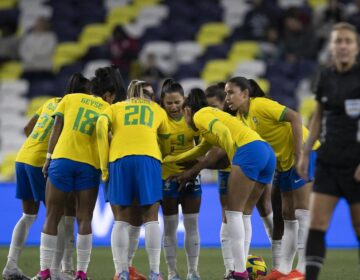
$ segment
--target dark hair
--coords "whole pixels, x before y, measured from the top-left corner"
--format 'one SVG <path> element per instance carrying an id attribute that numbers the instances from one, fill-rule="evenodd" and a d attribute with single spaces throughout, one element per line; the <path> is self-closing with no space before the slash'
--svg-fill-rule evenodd
<path id="1" fill-rule="evenodd" d="M 91 92 L 97 96 L 103 96 L 107 92 L 109 92 L 116 95 L 116 101 L 122 101 L 126 99 L 126 91 L 122 77 L 119 70 L 114 66 L 110 66 L 112 67 L 108 67 L 98 68 L 95 72 L 95 77 L 91 79 L 92 84 L 92 88 Z"/>
<path id="2" fill-rule="evenodd" d="M 216 97 L 219 101 L 223 102 L 225 100 L 226 94 L 224 88 L 225 90 L 225 83 L 223 82 L 219 82 L 219 83 L 209 86 L 205 91 L 206 98 Z"/>
<path id="3" fill-rule="evenodd" d="M 203 90 L 199 88 L 192 88 L 188 96 L 185 100 L 183 104 L 183 108 L 188 107 L 191 109 L 193 114 L 200 110 L 201 108 L 205 107 L 209 106 L 208 105 L 205 94 Z"/>
<path id="4" fill-rule="evenodd" d="M 241 77 L 237 76 L 239 77 L 234 77 L 230 79 L 226 82 L 231 83 L 232 83 L 239 87 L 242 90 L 248 89 L 250 98 L 251 97 L 264 97 L 266 96 L 262 89 L 260 87 L 255 80 L 251 79 L 248 79 L 244 77 Z"/>
<path id="5" fill-rule="evenodd" d="M 71 93 L 90 93 L 91 87 L 91 82 L 81 74 L 79 73 L 75 73 L 69 78 L 65 91 L 64 95 Z"/>
<path id="6" fill-rule="evenodd" d="M 168 78 L 164 80 L 164 81 L 161 88 L 161 103 L 164 98 L 166 94 L 176 92 L 183 96 L 184 96 L 184 91 L 182 86 L 172 78 Z"/>

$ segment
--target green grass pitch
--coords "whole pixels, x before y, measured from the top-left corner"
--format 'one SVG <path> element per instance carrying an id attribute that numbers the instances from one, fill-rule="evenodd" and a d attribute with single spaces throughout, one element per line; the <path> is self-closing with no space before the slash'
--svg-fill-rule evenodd
<path id="1" fill-rule="evenodd" d="M 359 262 L 356 250 L 333 250 L 327 250 L 327 257 L 320 279 L 324 280 L 353 279 L 360 279 L 360 273 Z M 93 280 L 111 280 L 114 274 L 114 269 L 110 247 L 94 247 L 88 273 Z M 223 279 L 224 269 L 220 249 L 202 249 L 200 255 L 199 266 L 200 274 L 203 280 L 219 280 Z M 28 275 L 32 276 L 36 274 L 39 268 L 39 247 L 27 247 L 24 250 L 20 260 L 20 266 Z M 135 266 L 144 274 L 148 274 L 148 269 L 147 258 L 145 250 L 141 248 L 136 254 L 134 261 Z M 178 268 L 181 278 L 186 280 L 186 259 L 183 249 L 178 249 Z M 270 267 L 270 249 L 257 249 L 251 251 L 252 254 L 262 256 L 266 262 Z M 8 251 L 8 247 L 0 247 L 0 257 L 1 271 L 5 264 Z M 161 270 L 166 280 L 167 270 L 163 254 L 161 260 Z"/>

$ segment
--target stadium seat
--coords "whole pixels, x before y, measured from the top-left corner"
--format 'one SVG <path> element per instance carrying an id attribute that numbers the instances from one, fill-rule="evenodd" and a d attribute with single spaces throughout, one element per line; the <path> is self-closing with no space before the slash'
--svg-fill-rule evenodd
<path id="1" fill-rule="evenodd" d="M 4 0 L 0 1 L 0 10 L 5 10 L 10 9 L 14 7 L 15 7 L 17 0 Z"/>
<path id="2" fill-rule="evenodd" d="M 19 80 L 3 80 L 0 84 L 0 96 L 4 94 L 8 94 L 21 95 L 25 94 L 28 91 L 29 87 L 29 83 L 27 80 L 23 80 L 17 79 Z"/>
<path id="3" fill-rule="evenodd" d="M 279 0 L 278 3 L 279 6 L 283 9 L 287 9 L 291 7 L 300 7 L 304 6 L 306 1 L 304 0 Z M 319 0 L 314 0 L 317 1 Z"/>
<path id="4" fill-rule="evenodd" d="M 175 47 L 176 58 L 178 63 L 181 64 L 191 63 L 192 62 L 198 57 L 202 54 L 203 50 L 202 46 L 197 43 L 193 41 L 181 41 L 177 43 L 176 43 L 174 47 Z"/>
<path id="5" fill-rule="evenodd" d="M 111 62 L 108 60 L 93 60 L 95 61 L 91 61 L 86 64 L 83 71 L 83 75 L 88 78 L 90 78 L 94 76 L 95 75 L 95 71 L 97 68 L 109 66 L 111 65 Z"/>
<path id="6" fill-rule="evenodd" d="M 15 178 L 15 161 L 17 154 L 17 152 L 13 151 L 15 152 L 7 152 L 4 156 L 1 163 L 0 168 L 0 177 L 1 181 L 7 181 L 14 180 Z"/>
<path id="7" fill-rule="evenodd" d="M 264 61 L 260 60 L 248 60 L 250 61 L 245 61 L 241 62 L 237 65 L 236 69 L 233 75 L 236 76 L 243 76 L 247 78 L 255 78 L 260 77 L 264 75 L 266 71 L 266 64 Z"/>
<path id="8" fill-rule="evenodd" d="M 267 79 L 257 78 L 256 81 L 260 87 L 264 92 L 266 94 L 268 94 L 270 89 L 270 83 Z"/>
<path id="9" fill-rule="evenodd" d="M 224 59 L 222 60 L 218 59 L 220 60 L 214 60 L 210 61 L 205 65 L 204 69 L 201 74 L 201 78 L 209 84 L 211 84 L 217 82 L 225 81 L 233 72 L 236 65 L 232 62 Z"/>
<path id="10" fill-rule="evenodd" d="M 260 50 L 259 47 L 258 43 L 254 41 L 240 41 L 233 44 L 230 51 L 228 55 L 229 59 L 234 62 L 239 62 L 253 59 L 258 55 Z"/>
<path id="11" fill-rule="evenodd" d="M 124 6 L 130 3 L 132 1 L 130 0 L 105 0 L 104 3 L 105 1 L 104 5 L 105 3 L 105 8 L 108 10 L 112 10 L 114 8 Z"/>
<path id="12" fill-rule="evenodd" d="M 74 62 L 81 57 L 86 53 L 86 47 L 83 45 L 77 42 L 69 42 L 65 43 L 62 43 L 57 46 L 55 53 L 53 57 L 53 67 L 55 72 L 59 71 L 62 66 L 70 64 Z"/>
<path id="13" fill-rule="evenodd" d="M 2 65 L 0 69 L 0 79 L 5 80 L 14 80 L 19 79 L 23 71 L 22 65 L 21 62 L 15 61 L 10 61 L 3 64 Z"/>
<path id="14" fill-rule="evenodd" d="M 315 111 L 316 103 L 314 96 L 310 95 L 305 97 L 300 101 L 299 110 L 299 112 L 301 115 L 303 119 L 303 123 L 306 125 L 308 125 L 311 117 L 314 111 Z"/>
<path id="15" fill-rule="evenodd" d="M 205 81 L 201 79 L 197 78 L 187 78 L 189 79 L 184 79 L 179 81 L 179 82 L 182 86 L 184 90 L 185 96 L 187 96 L 191 89 L 194 88 L 200 88 L 204 90 L 206 90 L 205 89 L 207 85 Z"/>
<path id="16" fill-rule="evenodd" d="M 93 46 L 98 46 L 104 44 L 108 39 L 111 35 L 111 31 L 112 31 L 107 25 L 103 24 L 89 24 L 84 27 L 81 33 L 79 38 L 81 45 L 83 45 L 86 49 Z"/>
<path id="17" fill-rule="evenodd" d="M 138 15 L 140 8 L 136 6 L 123 6 L 119 7 L 113 8 L 107 16 L 106 20 L 106 24 L 108 25 L 111 30 L 116 26 L 118 25 L 122 25 L 126 24 L 130 22 Z"/>
<path id="18" fill-rule="evenodd" d="M 219 22 L 214 22 L 210 23 L 207 23 L 202 25 L 197 35 L 196 41 L 200 44 L 206 47 L 206 46 L 218 44 L 224 41 L 224 38 L 228 36 L 230 33 L 230 29 L 226 24 Z"/>

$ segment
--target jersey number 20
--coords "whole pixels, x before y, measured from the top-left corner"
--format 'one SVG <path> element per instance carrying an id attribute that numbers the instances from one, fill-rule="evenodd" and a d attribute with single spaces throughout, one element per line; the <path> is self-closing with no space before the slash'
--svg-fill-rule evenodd
<path id="1" fill-rule="evenodd" d="M 152 110 L 149 106 L 144 105 L 138 106 L 140 105 L 130 105 L 125 107 L 124 125 L 126 126 L 131 125 L 138 125 L 138 124 L 147 126 L 152 127 L 153 123 L 153 118 L 154 114 Z"/>

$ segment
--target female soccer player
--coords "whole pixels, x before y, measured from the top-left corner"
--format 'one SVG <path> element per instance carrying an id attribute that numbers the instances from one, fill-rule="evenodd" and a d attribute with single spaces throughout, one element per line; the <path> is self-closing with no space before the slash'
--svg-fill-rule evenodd
<path id="1" fill-rule="evenodd" d="M 249 199 L 253 200 L 251 205 L 255 205 L 265 186 L 271 183 L 275 167 L 275 156 L 270 146 L 265 142 L 261 138 L 257 133 L 246 126 L 239 120 L 232 116 L 220 110 L 208 106 L 204 92 L 199 89 L 192 89 L 183 106 L 184 108 L 186 123 L 196 131 L 199 131 L 200 135 L 203 139 L 199 145 L 189 151 L 177 156 L 168 156 L 165 161 L 191 160 L 207 152 L 213 145 L 221 148 L 226 151 L 228 159 L 232 161 L 232 167 L 228 182 L 228 195 L 227 200 L 228 208 L 225 212 L 230 236 L 235 271 L 232 271 L 228 279 L 248 279 L 248 274 L 246 270 L 246 260 L 244 244 L 245 233 L 244 231 L 243 214 L 245 206 Z"/>
<path id="2" fill-rule="evenodd" d="M 352 221 L 359 243 L 360 250 L 360 130 L 360 66 L 357 57 L 359 53 L 359 37 L 355 27 L 347 23 L 338 23 L 333 26 L 330 36 L 329 47 L 332 59 L 332 65 L 321 71 L 315 90 L 317 105 L 310 126 L 310 134 L 304 148 L 298 168 L 300 175 L 306 179 L 310 176 L 307 172 L 306 168 L 311 156 L 311 148 L 316 140 L 320 137 L 322 145 L 319 150 L 317 160 L 314 186 L 310 201 L 311 216 L 310 229 L 306 249 L 306 279 L 311 280 L 317 279 L 325 257 L 325 234 L 328 228 L 331 217 L 340 197 L 344 197 L 350 206 Z"/>
<path id="3" fill-rule="evenodd" d="M 304 246 L 308 229 L 309 215 L 308 205 L 310 189 L 312 184 L 316 153 L 313 152 L 309 167 L 311 173 L 309 180 L 304 180 L 295 172 L 295 165 L 300 156 L 302 145 L 308 134 L 307 129 L 302 125 L 301 116 L 294 111 L 280 104 L 265 97 L 266 96 L 254 80 L 249 80 L 243 77 L 233 77 L 226 84 L 225 90 L 227 94 L 226 100 L 231 110 L 237 111 L 240 119 L 259 134 L 262 138 L 268 142 L 274 150 L 277 158 L 277 172 L 274 182 L 275 187 L 280 188 L 282 196 L 282 213 L 284 221 L 284 235 L 282 239 L 280 264 L 278 269 L 274 269 L 265 279 L 278 279 L 284 277 L 284 279 L 292 279 L 298 277 L 303 277 L 305 265 L 304 252 Z M 297 249 L 299 253 L 299 259 L 297 269 L 292 271 L 292 264 Z M 314 148 L 318 148 L 318 142 Z"/>
<path id="4" fill-rule="evenodd" d="M 97 123 L 97 131 L 103 180 L 109 179 L 108 192 L 108 199 L 111 204 L 115 220 L 112 235 L 112 250 L 114 255 L 115 265 L 120 280 L 129 279 L 128 266 L 129 234 L 128 236 L 130 207 L 136 201 L 141 207 L 145 230 L 145 246 L 149 257 L 150 273 L 149 280 L 162 280 L 159 270 L 161 246 L 161 237 L 158 216 L 159 203 L 162 199 L 161 163 L 162 156 L 170 152 L 169 131 L 166 112 L 157 104 L 144 96 L 149 94 L 143 88 L 144 82 L 138 82 L 129 95 L 130 99 L 114 104 L 101 115 Z M 109 148 L 108 131 L 112 131 L 112 140 Z"/>
<path id="5" fill-rule="evenodd" d="M 18 279 L 30 279 L 21 272 L 17 265 L 18 259 L 20 255 L 29 230 L 36 218 L 39 208 L 40 201 L 45 201 L 45 180 L 42 174 L 41 170 L 45 160 L 49 138 L 53 125 L 53 121 L 51 116 L 62 98 L 51 98 L 40 107 L 24 129 L 25 133 L 28 137 L 19 152 L 16 159 L 16 170 L 17 186 L 16 197 L 22 199 L 23 207 L 23 215 L 16 225 L 13 232 L 9 251 L 8 260 L 3 271 L 3 279 L 7 280 Z M 89 91 L 90 81 L 85 78 L 80 74 L 73 74 L 69 80 L 65 94 L 73 92 L 72 89 L 81 89 L 85 91 Z"/>
<path id="6" fill-rule="evenodd" d="M 86 272 L 90 259 L 92 244 L 92 232 L 91 227 L 92 215 L 97 196 L 100 177 L 100 166 L 95 129 L 96 121 L 99 114 L 111 104 L 122 87 L 118 82 L 120 73 L 111 67 L 98 68 L 92 81 L 92 95 L 80 93 L 65 96 L 61 101 L 55 111 L 55 124 L 50 137 L 47 156 L 43 169 L 44 176 L 48 177 L 46 199 L 47 209 L 45 222 L 41 236 L 40 257 L 41 270 L 35 278 L 41 280 L 51 279 L 49 268 L 53 259 L 57 241 L 57 227 L 69 192 L 74 191 L 76 198 L 76 214 L 78 226 L 77 247 L 77 271 L 74 279 L 87 280 Z"/>
<path id="7" fill-rule="evenodd" d="M 168 280 L 180 280 L 177 270 L 176 263 L 177 236 L 178 220 L 178 205 L 181 204 L 183 215 L 183 219 L 185 230 L 185 250 L 187 258 L 188 270 L 187 280 L 199 280 L 200 278 L 198 271 L 198 261 L 200 250 L 200 239 L 198 227 L 198 219 L 202 193 L 200 179 L 199 177 L 188 183 L 192 186 L 180 190 L 180 185 L 175 181 L 165 180 L 170 176 L 180 172 L 180 167 L 174 163 L 167 163 L 162 165 L 163 194 L 164 198 L 162 204 L 162 208 L 164 216 L 164 251 L 168 268 Z M 172 79 L 168 79 L 164 81 L 161 92 L 161 104 L 167 113 L 170 130 L 171 151 L 171 155 L 175 155 L 180 154 L 194 147 L 195 143 L 195 138 L 198 138 L 198 134 L 186 124 L 183 114 L 184 91 L 181 85 Z"/>

